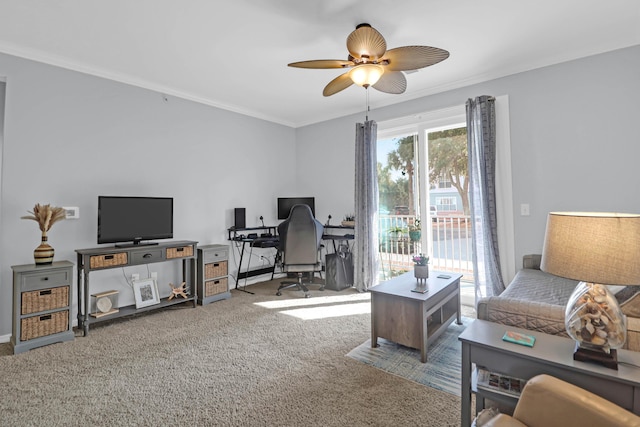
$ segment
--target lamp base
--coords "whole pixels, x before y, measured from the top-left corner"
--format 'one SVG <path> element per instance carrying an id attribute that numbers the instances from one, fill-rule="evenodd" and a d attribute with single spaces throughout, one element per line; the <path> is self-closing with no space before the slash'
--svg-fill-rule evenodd
<path id="1" fill-rule="evenodd" d="M 576 351 L 574 352 L 573 359 L 579 361 L 599 364 L 611 369 L 618 370 L 617 352 L 616 349 L 611 349 L 609 354 L 603 351 L 587 349 L 576 343 Z"/>

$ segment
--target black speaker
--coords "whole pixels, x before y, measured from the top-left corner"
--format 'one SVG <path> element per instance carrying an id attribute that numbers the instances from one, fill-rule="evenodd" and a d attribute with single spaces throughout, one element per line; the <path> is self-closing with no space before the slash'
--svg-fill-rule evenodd
<path id="1" fill-rule="evenodd" d="M 234 211 L 234 219 L 235 217 L 234 228 L 237 229 L 242 229 L 246 227 L 246 221 L 245 208 L 235 208 Z"/>

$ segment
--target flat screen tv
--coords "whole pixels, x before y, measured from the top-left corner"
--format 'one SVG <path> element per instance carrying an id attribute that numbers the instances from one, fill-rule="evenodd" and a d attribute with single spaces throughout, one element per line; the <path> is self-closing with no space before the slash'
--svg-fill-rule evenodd
<path id="1" fill-rule="evenodd" d="M 120 196 L 98 196 L 98 216 L 97 239 L 99 244 L 106 243 L 116 243 L 116 247 L 122 247 L 136 245 L 145 245 L 158 244 L 153 242 L 142 242 L 147 240 L 166 239 L 173 238 L 173 198 L 167 197 L 142 197 Z"/>
<path id="2" fill-rule="evenodd" d="M 293 206 L 297 204 L 303 204 L 308 205 L 311 209 L 315 218 L 315 201 L 314 197 L 296 197 L 294 198 L 277 198 L 277 212 L 279 220 L 283 220 L 288 218 L 290 211 Z"/>

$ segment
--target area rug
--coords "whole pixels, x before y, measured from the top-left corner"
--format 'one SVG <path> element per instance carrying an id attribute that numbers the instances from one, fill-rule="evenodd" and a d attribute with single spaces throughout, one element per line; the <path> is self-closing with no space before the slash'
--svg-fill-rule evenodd
<path id="1" fill-rule="evenodd" d="M 429 345 L 427 357 L 427 363 L 420 363 L 420 351 L 400 345 L 384 339 L 378 338 L 378 348 L 372 348 L 370 339 L 349 352 L 347 356 L 363 363 L 417 383 L 458 396 L 460 396 L 461 354 L 461 344 L 458 340 L 458 336 L 474 319 L 462 317 L 462 325 L 457 325 L 454 321 L 442 335 Z"/>

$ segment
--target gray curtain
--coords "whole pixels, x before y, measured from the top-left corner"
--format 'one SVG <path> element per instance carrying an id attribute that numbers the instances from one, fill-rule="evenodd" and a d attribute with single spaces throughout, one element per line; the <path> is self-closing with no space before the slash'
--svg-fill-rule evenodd
<path id="1" fill-rule="evenodd" d="M 377 168 L 377 125 L 375 121 L 367 121 L 356 124 L 355 164 L 355 218 L 354 261 L 354 285 L 358 291 L 363 292 L 376 284 L 377 280 L 378 258 L 378 193 Z"/>
<path id="2" fill-rule="evenodd" d="M 499 251 L 498 246 L 495 181 L 496 159 L 496 141 L 495 98 L 488 96 L 481 96 L 474 99 L 469 99 L 466 104 L 470 190 L 470 203 L 472 223 L 472 243 L 476 300 L 482 296 L 499 295 L 505 288 L 500 270 Z"/>

